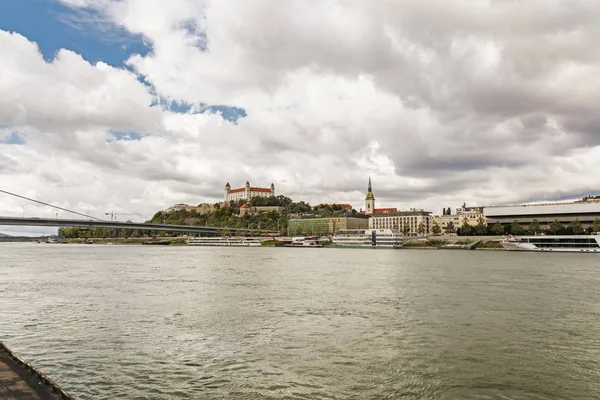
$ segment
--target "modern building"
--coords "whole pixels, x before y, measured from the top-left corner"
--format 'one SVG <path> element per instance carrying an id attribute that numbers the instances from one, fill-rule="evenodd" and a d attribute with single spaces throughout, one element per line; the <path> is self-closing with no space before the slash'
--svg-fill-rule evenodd
<path id="1" fill-rule="evenodd" d="M 427 211 L 413 209 L 408 211 L 403 211 L 375 214 L 371 215 L 369 219 L 369 229 L 390 229 L 397 230 L 401 232 L 405 232 L 405 228 L 408 236 L 417 236 L 428 235 L 432 233 L 433 221 L 433 216 Z"/>
<path id="2" fill-rule="evenodd" d="M 254 197 L 268 197 L 275 196 L 275 189 L 274 184 L 271 184 L 270 188 L 251 187 L 249 181 L 247 181 L 245 186 L 240 188 L 232 189 L 228 181 L 224 189 L 225 195 L 225 202 L 228 203 L 231 201 L 244 200 L 249 200 Z"/>
<path id="3" fill-rule="evenodd" d="M 586 228 L 593 224 L 594 220 L 600 217 L 600 196 L 588 196 L 579 201 L 562 203 L 528 204 L 497 206 L 491 206 L 483 207 L 483 212 L 488 224 L 510 224 L 516 221 L 520 224 L 524 225 L 528 225 L 535 219 L 539 220 L 541 230 L 546 230 L 553 221 L 557 220 L 562 224 L 566 226 L 577 219 Z"/>
<path id="4" fill-rule="evenodd" d="M 306 235 L 332 235 L 341 230 L 352 229 L 367 229 L 369 225 L 368 219 L 364 217 L 333 217 L 331 218 L 297 218 L 289 220 L 287 231 L 289 236 Z"/>

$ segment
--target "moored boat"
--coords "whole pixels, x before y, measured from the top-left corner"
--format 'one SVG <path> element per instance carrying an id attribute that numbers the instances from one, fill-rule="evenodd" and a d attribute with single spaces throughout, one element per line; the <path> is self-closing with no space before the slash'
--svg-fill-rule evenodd
<path id="1" fill-rule="evenodd" d="M 369 229 L 365 230 L 361 229 L 353 229 L 349 230 L 340 230 L 332 239 L 332 247 L 349 248 L 401 248 L 407 240 L 400 232 L 390 229 Z"/>
<path id="2" fill-rule="evenodd" d="M 261 243 L 259 239 L 254 237 L 189 237 L 187 240 L 187 244 L 191 246 L 222 246 L 245 247 L 252 247 L 261 246 Z"/>
<path id="3" fill-rule="evenodd" d="M 320 248 L 324 247 L 323 245 L 319 243 L 317 238 L 311 237 L 294 237 L 290 243 L 284 245 L 285 247 L 308 248 Z"/>
<path id="4" fill-rule="evenodd" d="M 594 233 L 590 235 L 561 235 L 553 236 L 547 235 L 515 237 L 511 235 L 501 242 L 503 247 L 507 250 L 512 251 L 530 251 L 557 252 L 600 253 L 600 233 Z"/>

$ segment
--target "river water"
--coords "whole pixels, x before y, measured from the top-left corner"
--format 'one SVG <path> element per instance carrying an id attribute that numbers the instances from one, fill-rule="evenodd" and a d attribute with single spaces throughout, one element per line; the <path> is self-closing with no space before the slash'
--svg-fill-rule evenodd
<path id="1" fill-rule="evenodd" d="M 594 399 L 600 398 L 600 259 L 597 255 L 521 253 L 478 251 L 248 248 L 202 248 L 135 246 L 0 244 L 0 340 L 55 380 L 77 399 Z"/>

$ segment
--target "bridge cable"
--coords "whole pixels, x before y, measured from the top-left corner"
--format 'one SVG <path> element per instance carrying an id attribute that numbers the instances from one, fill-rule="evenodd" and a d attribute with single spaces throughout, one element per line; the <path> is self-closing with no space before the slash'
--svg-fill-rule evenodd
<path id="1" fill-rule="evenodd" d="M 33 202 L 47 206 L 64 211 L 82 216 L 86 217 L 87 218 L 105 222 L 109 221 L 105 220 L 75 211 L 64 208 L 47 203 L 37 200 L 33 199 L 13 193 L 0 189 L 0 192 L 3 193 L 20 198 Z"/>

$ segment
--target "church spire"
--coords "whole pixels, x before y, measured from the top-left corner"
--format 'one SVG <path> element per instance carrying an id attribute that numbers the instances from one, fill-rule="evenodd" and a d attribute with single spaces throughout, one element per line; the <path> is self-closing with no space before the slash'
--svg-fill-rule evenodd
<path id="1" fill-rule="evenodd" d="M 375 211 L 375 200 L 374 196 L 372 192 L 371 178 L 369 176 L 368 191 L 365 200 L 365 214 L 368 215 L 372 215 Z"/>
<path id="2" fill-rule="evenodd" d="M 369 176 L 368 191 L 366 196 L 366 200 L 369 200 L 374 199 L 374 196 L 372 192 L 371 178 Z"/>

